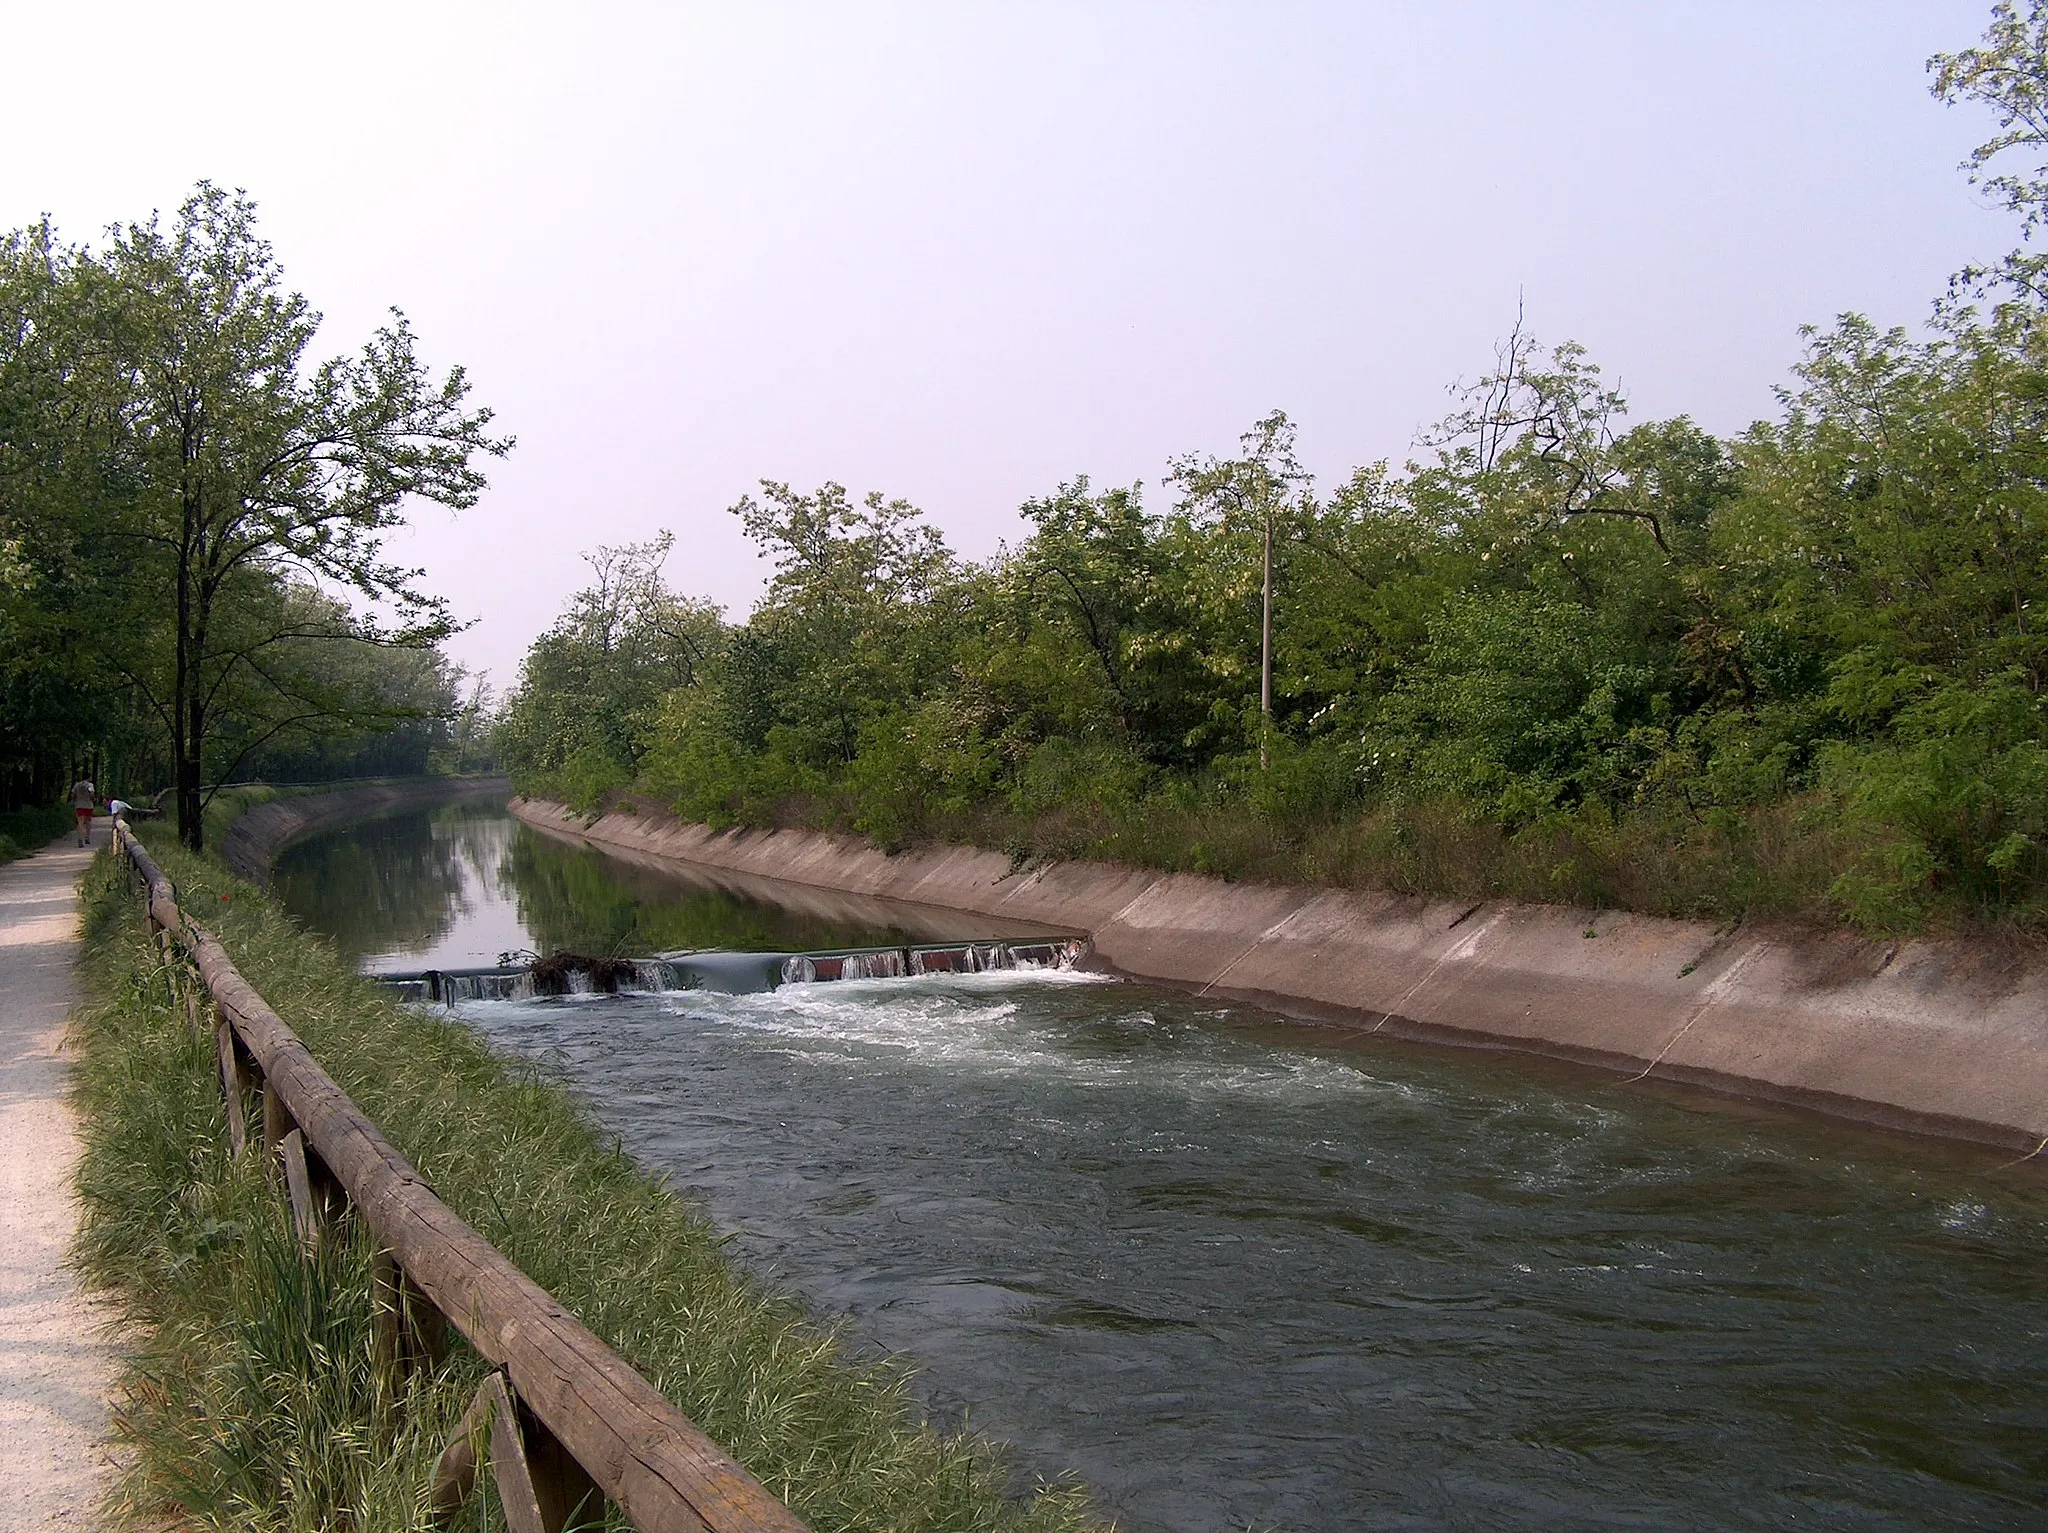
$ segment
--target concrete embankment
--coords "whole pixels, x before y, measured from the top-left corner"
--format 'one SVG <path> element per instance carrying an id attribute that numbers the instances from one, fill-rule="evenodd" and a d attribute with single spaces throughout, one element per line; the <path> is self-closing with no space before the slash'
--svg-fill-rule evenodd
<path id="1" fill-rule="evenodd" d="M 1100 863 L 1066 862 L 1017 873 L 1001 853 L 956 846 L 887 855 L 854 838 L 799 831 L 725 831 L 620 809 L 589 822 L 560 805 L 514 798 L 513 813 L 537 826 L 693 866 L 964 911 L 1088 934 L 1096 964 L 1120 974 L 1259 1005 L 1286 1015 L 1427 1041 L 1520 1050 L 1623 1073 L 1803 1106 L 1847 1118 L 2033 1153 L 2048 1147 L 2048 954 L 1971 940 L 1876 941 L 1842 931 L 1712 926 L 1622 913 L 1495 902 L 1449 902 L 1371 892 L 1246 884 Z"/>
<path id="2" fill-rule="evenodd" d="M 216 853 L 236 875 L 253 883 L 266 882 L 274 858 L 287 844 L 303 836 L 397 810 L 427 807 L 467 799 L 503 796 L 510 792 L 509 780 L 498 778 L 423 778 L 340 788 L 279 798 L 256 805 L 235 819 L 221 837 Z"/>

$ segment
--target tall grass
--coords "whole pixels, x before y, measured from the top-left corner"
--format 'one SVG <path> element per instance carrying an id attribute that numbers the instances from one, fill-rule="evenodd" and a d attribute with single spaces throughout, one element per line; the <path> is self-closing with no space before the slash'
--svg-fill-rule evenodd
<path id="1" fill-rule="evenodd" d="M 16 860 L 39 850 L 74 824 L 73 811 L 63 806 L 25 806 L 0 814 L 0 864 Z"/>
<path id="2" fill-rule="evenodd" d="M 1587 810 L 1510 832 L 1451 803 L 1385 803 L 1346 817 L 1264 815 L 1236 806 L 1150 802 L 1121 813 L 1081 802 L 1025 814 L 993 803 L 932 820 L 931 837 L 1005 849 L 1021 864 L 1067 858 L 1093 858 L 1236 879 L 1379 890 L 1444 898 L 1502 898 L 1705 919 L 1769 918 L 1833 924 L 1844 918 L 1830 891 L 1860 847 L 1831 820 L 1791 801 L 1711 824 L 1640 812 L 1616 818 Z M 1959 911 L 1930 913 L 1933 925 L 1967 918 Z"/>
<path id="3" fill-rule="evenodd" d="M 739 1271 L 698 1209 L 605 1143 L 557 1082 L 498 1056 L 466 1028 L 392 1004 L 249 887 L 151 838 L 187 909 L 213 926 L 248 978 L 294 1026 L 326 1067 L 451 1205 L 642 1372 L 817 1529 L 1051 1533 L 1093 1527 L 1082 1492 L 1070 1483 L 1019 1491 L 998 1448 L 976 1435 L 942 1435 L 918 1419 L 902 1367 L 855 1356 L 840 1333 Z M 120 1297 L 138 1338 L 117 1422 L 135 1452 L 120 1492 L 120 1514 L 134 1525 L 169 1516 L 225 1529 L 406 1528 L 425 1526 L 424 1489 L 434 1457 L 480 1376 L 480 1362 L 459 1344 L 441 1367 L 415 1377 L 403 1409 L 380 1410 L 370 1373 L 368 1241 L 352 1230 L 311 1263 L 300 1261 L 274 1177 L 256 1155 L 230 1156 L 210 1048 L 169 1005 L 134 903 L 103 856 L 86 882 L 88 1002 L 77 1023 L 86 1149 L 78 1180 L 86 1215 L 80 1254 L 89 1274 Z M 492 1526 L 494 1511 L 483 1496 L 466 1513 L 470 1526 Z"/>
<path id="4" fill-rule="evenodd" d="M 244 814 L 264 803 L 312 790 L 298 789 L 282 789 L 263 782 L 220 788 L 204 805 L 201 816 L 203 841 L 207 847 L 217 847 L 231 825 Z M 171 810 L 171 823 L 175 824 L 176 812 Z"/>
<path id="5" fill-rule="evenodd" d="M 1791 799 L 1735 815 L 1696 818 L 1664 807 L 1610 814 L 1595 804 L 1512 831 L 1455 801 L 1385 802 L 1347 812 L 1281 811 L 1190 794 L 1183 801 L 1164 795 L 1113 804 L 1077 797 L 1034 809 L 993 798 L 959 808 L 920 810 L 895 837 L 870 838 L 888 852 L 929 841 L 1005 850 L 1019 867 L 1057 860 L 1091 859 L 1240 880 L 1387 891 L 1445 898 L 1500 898 L 1716 920 L 1775 919 L 1834 926 L 1851 917 L 1833 894 L 1839 880 L 1869 853 L 1869 845 L 1816 800 Z M 859 803 L 845 794 L 788 794 L 750 814 L 746 824 L 858 832 Z M 1953 900 L 1916 910 L 1911 925 L 1944 929 L 1985 925 L 1986 914 Z M 2015 905 L 2000 913 L 2002 924 L 2018 929 L 2048 930 L 2048 909 Z M 651 794 L 616 794 L 606 801 L 666 814 L 671 806 Z"/>

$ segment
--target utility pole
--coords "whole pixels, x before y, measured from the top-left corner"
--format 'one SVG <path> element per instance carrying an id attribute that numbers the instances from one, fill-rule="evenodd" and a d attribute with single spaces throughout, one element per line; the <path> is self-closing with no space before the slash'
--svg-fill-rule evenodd
<path id="1" fill-rule="evenodd" d="M 1174 461 L 1171 477 L 1184 493 L 1180 508 L 1200 526 L 1213 527 L 1229 537 L 1241 537 L 1248 517 L 1258 515 L 1262 549 L 1259 709 L 1259 761 L 1262 772 L 1270 767 L 1272 728 L 1276 541 L 1282 532 L 1281 515 L 1312 515 L 1311 480 L 1294 456 L 1294 429 L 1284 412 L 1275 410 L 1239 438 L 1244 455 L 1232 460 L 1188 456 Z"/>

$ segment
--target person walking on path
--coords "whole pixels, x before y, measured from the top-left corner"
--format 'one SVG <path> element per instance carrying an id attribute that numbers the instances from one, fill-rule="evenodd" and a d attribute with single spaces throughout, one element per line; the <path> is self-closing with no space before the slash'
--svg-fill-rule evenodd
<path id="1" fill-rule="evenodd" d="M 82 777 L 70 788 L 70 796 L 77 820 L 78 845 L 82 847 L 90 845 L 92 819 L 97 798 L 96 786 L 91 780 Z"/>
<path id="2" fill-rule="evenodd" d="M 60 1050 L 65 1020 L 77 997 L 74 970 L 79 945 L 77 885 L 92 854 L 64 844 L 61 837 L 47 849 L 0 869 L 0 1533 L 96 1528 L 112 1464 L 107 1440 L 107 1397 L 115 1366 L 115 1350 L 66 1261 L 80 1219 L 72 1182 L 80 1147 L 66 1092 L 68 1066 Z"/>

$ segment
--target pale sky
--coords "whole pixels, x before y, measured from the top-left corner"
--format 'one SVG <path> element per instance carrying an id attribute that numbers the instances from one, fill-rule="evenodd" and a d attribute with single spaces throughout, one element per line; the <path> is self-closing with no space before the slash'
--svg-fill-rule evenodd
<path id="1" fill-rule="evenodd" d="M 1927 96 L 1926 56 L 1978 40 L 1989 0 L 1712 0 L 1708 3 L 777 4 L 29 5 L 8 2 L 0 22 L 10 58 L 0 117 L 0 225 L 50 213 L 70 239 L 177 204 L 199 177 L 250 191 L 291 280 L 326 316 L 321 353 L 355 349 L 390 305 L 407 310 L 432 364 L 462 363 L 519 446 L 471 512 L 425 507 L 395 548 L 477 624 L 451 648 L 501 685 L 586 573 L 580 551 L 675 529 L 672 581 L 745 614 L 763 572 L 725 508 L 763 477 L 906 496 L 976 557 L 1016 533 L 1016 504 L 1073 476 L 1156 487 L 1171 455 L 1228 449 L 1256 416 L 1284 407 L 1326 486 L 1363 461 L 1405 457 L 1419 427 L 1448 410 L 1447 384 L 1484 370 L 1522 295 L 1539 338 L 1580 340 L 1631 395 L 1638 420 L 1683 412 L 1726 434 L 1766 412 L 1799 351 L 1798 327 L 1849 310 L 1911 326 L 1957 267 L 2010 247 L 2013 221 L 1971 191 L 1956 166 L 1992 122 Z"/>

